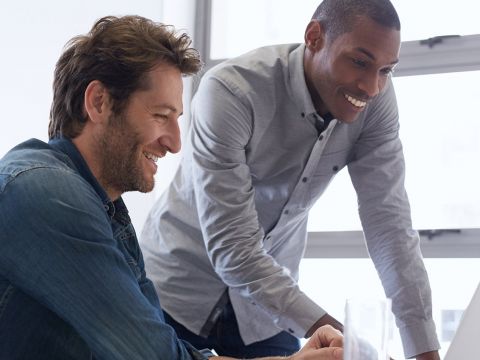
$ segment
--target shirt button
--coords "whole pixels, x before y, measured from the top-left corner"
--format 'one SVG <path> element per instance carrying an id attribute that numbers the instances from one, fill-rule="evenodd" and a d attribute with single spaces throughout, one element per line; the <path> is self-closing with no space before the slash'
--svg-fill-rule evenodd
<path id="1" fill-rule="evenodd" d="M 303 111 L 301 114 L 302 118 L 306 117 L 305 116 L 305 113 Z"/>
<path id="2" fill-rule="evenodd" d="M 322 135 L 321 134 L 318 138 L 319 140 L 323 140 L 324 136 Z"/>
<path id="3" fill-rule="evenodd" d="M 302 180 L 302 182 L 305 182 L 303 183 L 307 182 L 308 178 L 307 177 L 303 177 Z"/>
<path id="4" fill-rule="evenodd" d="M 334 165 L 332 169 L 335 173 L 336 172 L 340 169 L 339 168 L 336 164 L 335 167 Z"/>

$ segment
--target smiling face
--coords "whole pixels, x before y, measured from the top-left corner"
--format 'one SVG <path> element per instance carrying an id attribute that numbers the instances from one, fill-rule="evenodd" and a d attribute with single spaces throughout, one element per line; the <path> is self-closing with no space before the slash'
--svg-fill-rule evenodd
<path id="1" fill-rule="evenodd" d="M 304 66 L 306 82 L 314 104 L 320 115 L 330 113 L 338 120 L 349 123 L 355 121 L 358 115 L 373 98 L 383 90 L 392 71 L 398 60 L 400 45 L 400 32 L 393 28 L 385 27 L 364 16 L 359 16 L 353 25 L 352 31 L 340 35 L 331 42 L 318 21 L 311 21 L 307 28 L 305 35 L 306 47 L 304 61 Z"/>
<path id="2" fill-rule="evenodd" d="M 181 146 L 178 119 L 183 110 L 182 99 L 183 86 L 181 72 L 174 66 L 162 65 L 157 67 L 148 74 L 148 87 L 144 90 L 138 90 L 131 95 L 124 111 L 118 115 L 111 113 L 107 123 L 98 137 L 99 141 L 97 154 L 98 174 L 98 180 L 112 199 L 128 191 L 150 192 L 154 186 L 154 176 L 157 170 L 157 160 L 169 152 L 175 153 L 179 151 Z"/>

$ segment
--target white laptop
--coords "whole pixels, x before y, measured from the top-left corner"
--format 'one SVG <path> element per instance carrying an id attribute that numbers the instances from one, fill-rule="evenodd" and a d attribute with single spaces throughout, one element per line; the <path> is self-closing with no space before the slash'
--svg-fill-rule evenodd
<path id="1" fill-rule="evenodd" d="M 464 312 L 453 339 L 449 348 L 445 356 L 444 360 L 455 360 L 480 359 L 480 343 L 479 339 L 480 331 L 480 284 L 479 284 L 474 294 L 470 303 Z"/>

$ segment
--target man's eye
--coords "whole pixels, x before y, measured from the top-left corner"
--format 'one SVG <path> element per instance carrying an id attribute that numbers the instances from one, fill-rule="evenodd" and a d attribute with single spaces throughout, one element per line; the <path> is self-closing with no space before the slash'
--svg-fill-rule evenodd
<path id="1" fill-rule="evenodd" d="M 168 118 L 168 116 L 163 114 L 154 114 L 155 119 L 160 120 L 167 120 Z"/>
<path id="2" fill-rule="evenodd" d="M 353 64 L 359 67 L 363 68 L 367 67 L 367 63 L 365 61 L 358 59 L 354 58 L 350 59 L 352 60 Z"/>
<path id="3" fill-rule="evenodd" d="M 392 74 L 394 71 L 394 69 L 392 68 L 384 68 L 386 69 L 382 69 L 381 72 L 384 76 L 388 76 Z"/>

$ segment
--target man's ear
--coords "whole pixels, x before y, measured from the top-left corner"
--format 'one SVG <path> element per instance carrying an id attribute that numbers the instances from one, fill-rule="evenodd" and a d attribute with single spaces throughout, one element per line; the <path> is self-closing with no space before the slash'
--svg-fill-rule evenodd
<path id="1" fill-rule="evenodd" d="M 304 39 L 305 37 L 305 42 L 306 46 L 310 51 L 314 52 L 320 50 L 324 45 L 325 39 L 325 35 L 321 23 L 317 20 L 311 20 L 306 29 Z"/>
<path id="2" fill-rule="evenodd" d="M 92 80 L 88 85 L 85 91 L 84 100 L 84 108 L 87 115 L 92 122 L 97 123 L 105 121 L 109 117 L 111 104 L 110 103 L 110 97 L 109 93 L 107 89 L 103 83 L 97 80 Z"/>

